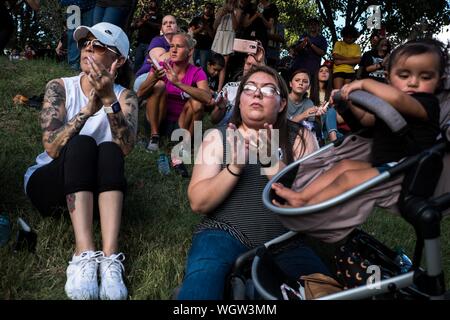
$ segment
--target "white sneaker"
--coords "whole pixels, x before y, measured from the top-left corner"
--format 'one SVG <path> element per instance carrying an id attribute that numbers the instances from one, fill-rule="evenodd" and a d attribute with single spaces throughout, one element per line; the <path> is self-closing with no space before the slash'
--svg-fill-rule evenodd
<path id="1" fill-rule="evenodd" d="M 68 297 L 73 300 L 98 300 L 98 294 L 97 269 L 98 265 L 97 258 L 104 254 L 100 251 L 95 252 L 93 251 L 86 251 L 77 256 L 73 256 L 66 271 L 67 279 L 65 286 L 65 291 Z"/>
<path id="2" fill-rule="evenodd" d="M 107 257 L 104 256 L 98 259 L 100 266 L 100 274 L 101 278 L 100 291 L 100 299 L 105 300 L 126 300 L 128 295 L 127 289 L 125 285 L 122 276 L 123 271 L 124 273 L 124 267 L 122 263 L 125 259 L 123 252 L 118 254 L 112 254 L 111 256 Z"/>

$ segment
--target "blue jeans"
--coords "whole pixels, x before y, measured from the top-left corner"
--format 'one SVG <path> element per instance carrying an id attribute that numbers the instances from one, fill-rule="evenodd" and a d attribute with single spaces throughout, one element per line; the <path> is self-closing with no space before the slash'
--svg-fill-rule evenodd
<path id="1" fill-rule="evenodd" d="M 225 282 L 238 256 L 250 250 L 227 232 L 222 230 L 205 230 L 194 235 L 191 248 L 188 255 L 184 280 L 177 299 L 184 300 L 220 300 L 224 299 Z M 289 275 L 293 277 L 297 278 L 301 275 L 309 274 L 318 272 L 329 275 L 329 272 L 318 256 L 306 245 L 301 245 L 292 250 L 288 250 L 284 251 L 277 256 L 276 260 L 281 269 Z"/>
<path id="2" fill-rule="evenodd" d="M 195 65 L 198 65 L 202 67 L 205 72 L 207 72 L 207 63 L 210 57 L 210 55 L 211 51 L 209 50 L 195 49 L 194 51 L 193 60 Z"/>
<path id="3" fill-rule="evenodd" d="M 94 24 L 102 22 L 108 22 L 112 24 L 116 25 L 124 29 L 125 25 L 127 21 L 128 15 L 130 8 L 128 7 L 102 7 L 96 6 L 94 9 L 93 20 Z"/>
<path id="4" fill-rule="evenodd" d="M 329 108 L 324 116 L 322 116 L 322 121 L 324 125 L 323 128 L 323 135 L 324 139 L 328 139 L 328 136 L 330 132 L 335 131 L 337 135 L 337 139 L 338 138 L 342 137 L 342 133 L 339 132 L 337 128 L 337 117 L 336 119 L 337 114 L 335 109 L 333 108 Z"/>
<path id="5" fill-rule="evenodd" d="M 75 29 L 69 30 L 68 28 L 67 33 L 67 46 L 68 52 L 67 56 L 69 65 L 72 69 L 76 70 L 80 70 L 79 62 L 80 58 L 80 51 L 77 46 L 77 44 L 73 38 L 73 34 Z M 90 9 L 81 13 L 81 25 L 90 27 L 92 26 L 94 9 Z"/>
<path id="6" fill-rule="evenodd" d="M 142 74 L 135 79 L 133 86 L 133 89 L 136 93 L 139 89 L 139 88 L 144 81 L 145 81 L 149 73 L 145 73 L 143 74 Z"/>
<path id="7" fill-rule="evenodd" d="M 146 54 L 149 43 L 139 43 L 138 44 L 135 49 L 135 54 L 134 58 L 135 58 L 133 70 L 134 70 L 134 73 L 138 73 L 137 72 L 143 64 L 147 56 Z"/>

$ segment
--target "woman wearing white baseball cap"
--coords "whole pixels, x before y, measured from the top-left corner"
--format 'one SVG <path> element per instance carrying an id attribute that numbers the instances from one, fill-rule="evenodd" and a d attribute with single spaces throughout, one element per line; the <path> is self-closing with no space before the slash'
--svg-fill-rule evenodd
<path id="1" fill-rule="evenodd" d="M 127 299 L 128 292 L 122 277 L 124 255 L 119 251 L 118 239 L 120 227 L 124 192 L 126 188 L 124 173 L 124 157 L 132 151 L 136 138 L 138 113 L 137 100 L 135 93 L 118 84 L 120 80 L 130 83 L 126 76 L 129 42 L 127 36 L 119 27 L 108 23 L 100 23 L 91 27 L 79 26 L 74 33 L 74 38 L 77 42 L 81 53 L 80 66 L 82 71 L 78 76 L 66 78 L 54 79 L 47 84 L 43 106 L 40 117 L 45 151 L 37 157 L 36 164 L 28 169 L 25 175 L 25 190 L 31 201 L 42 215 L 51 215 L 55 213 L 55 208 L 67 206 L 75 235 L 75 252 L 67 269 L 66 293 L 70 299 Z M 102 238 L 102 251 L 96 251 L 93 234 L 93 217 L 98 208 Z M 97 280 L 98 268 L 101 279 L 99 288 Z"/>

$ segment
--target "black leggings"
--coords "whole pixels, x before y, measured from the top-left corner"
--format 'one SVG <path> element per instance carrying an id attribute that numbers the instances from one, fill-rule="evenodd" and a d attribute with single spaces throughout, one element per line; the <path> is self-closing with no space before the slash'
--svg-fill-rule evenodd
<path id="1" fill-rule="evenodd" d="M 95 140 L 89 136 L 81 135 L 77 135 L 71 139 L 61 151 L 59 157 L 48 164 L 36 170 L 31 176 L 27 185 L 26 192 L 32 203 L 38 210 L 44 216 L 52 215 L 58 209 L 66 207 L 66 195 L 82 191 L 89 191 L 94 193 L 94 195 L 107 191 L 120 191 L 125 192 L 126 186 L 126 181 L 124 175 L 124 156 L 119 146 L 112 142 L 104 142 L 97 146 Z"/>

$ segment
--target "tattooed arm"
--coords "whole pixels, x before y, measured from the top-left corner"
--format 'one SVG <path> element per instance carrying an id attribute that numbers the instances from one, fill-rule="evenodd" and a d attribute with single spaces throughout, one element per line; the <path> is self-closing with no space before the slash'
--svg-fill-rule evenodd
<path id="1" fill-rule="evenodd" d="M 138 102 L 136 94 L 132 91 L 128 90 L 124 90 L 119 101 L 121 107 L 121 111 L 117 113 L 112 113 L 108 114 L 108 117 L 112 134 L 113 140 L 121 149 L 124 155 L 129 154 L 133 148 L 136 140 L 138 116 Z"/>
<path id="2" fill-rule="evenodd" d="M 69 122 L 65 123 L 66 113 L 65 102 L 66 98 L 64 85 L 62 79 L 57 79 L 49 82 L 46 87 L 42 110 L 40 116 L 41 127 L 43 131 L 43 135 L 42 139 L 44 147 L 50 157 L 57 158 L 61 150 L 67 143 L 70 138 L 79 133 L 87 120 L 93 113 L 94 109 L 99 108 L 93 105 L 99 103 L 94 100 L 98 100 L 93 96 L 91 96 L 88 105 L 81 109 L 79 113 L 72 118 Z"/>

